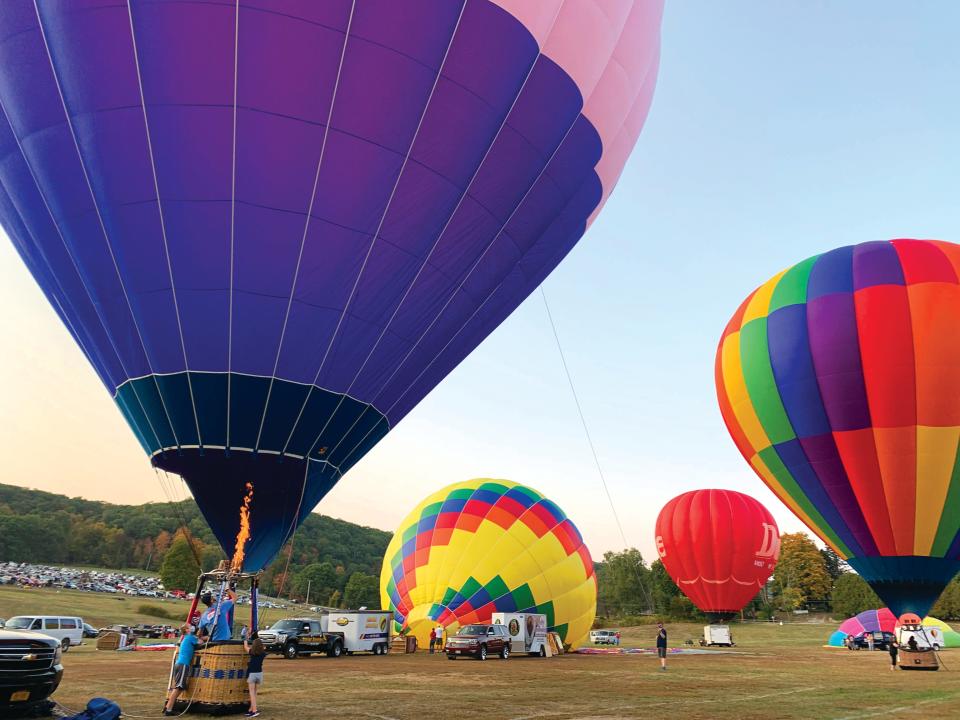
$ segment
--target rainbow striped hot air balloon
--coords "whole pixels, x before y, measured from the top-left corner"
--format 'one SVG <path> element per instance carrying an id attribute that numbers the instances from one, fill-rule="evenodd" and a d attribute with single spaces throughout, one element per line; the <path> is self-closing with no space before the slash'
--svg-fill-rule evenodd
<path id="1" fill-rule="evenodd" d="M 558 506 L 533 489 L 507 480 L 476 479 L 451 485 L 429 496 L 404 519 L 387 549 L 381 575 L 382 607 L 392 609 L 398 629 L 406 629 L 416 635 L 421 645 L 428 643 L 429 631 L 439 624 L 452 633 L 463 624 L 490 621 L 493 612 L 545 613 L 549 629 L 558 632 L 565 644 L 576 646 L 586 637 L 594 620 L 596 608 L 596 581 L 592 559 L 577 528 Z"/>
<path id="2" fill-rule="evenodd" d="M 724 330 L 716 357 L 716 382 L 722 415 L 737 446 L 760 477 L 804 522 L 858 571 L 898 616 L 907 611 L 924 616 L 960 566 L 960 462 L 960 246 L 941 241 L 895 240 L 840 248 L 806 260 L 774 276 L 746 299 Z"/>

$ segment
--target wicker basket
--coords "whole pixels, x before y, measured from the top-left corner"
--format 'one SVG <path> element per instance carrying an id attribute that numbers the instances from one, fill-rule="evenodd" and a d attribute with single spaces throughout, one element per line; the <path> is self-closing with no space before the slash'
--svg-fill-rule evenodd
<path id="1" fill-rule="evenodd" d="M 96 649 L 101 650 L 114 651 L 120 649 L 121 635 L 119 632 L 109 631 L 101 634 L 97 637 L 96 644 Z M 128 645 L 131 641 L 128 637 Z"/>
<path id="2" fill-rule="evenodd" d="M 248 706 L 249 702 L 247 679 L 247 668 L 249 657 L 240 642 L 228 641 L 209 645 L 195 652 L 186 689 L 181 696 L 181 700 L 192 701 L 192 705 L 209 706 Z"/>

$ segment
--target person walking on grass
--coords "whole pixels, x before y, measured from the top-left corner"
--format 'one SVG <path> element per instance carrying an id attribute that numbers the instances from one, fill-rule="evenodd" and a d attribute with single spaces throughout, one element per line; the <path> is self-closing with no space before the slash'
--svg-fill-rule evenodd
<path id="1" fill-rule="evenodd" d="M 895 639 L 891 639 L 888 645 L 888 652 L 890 656 L 891 666 L 891 671 L 895 671 L 897 666 L 898 652 L 898 644 Z"/>
<path id="2" fill-rule="evenodd" d="M 255 630 L 248 638 L 244 628 L 243 637 L 244 650 L 249 656 L 247 671 L 247 680 L 250 698 L 250 707 L 245 717 L 251 718 L 256 717 L 260 714 L 257 705 L 257 692 L 263 681 L 263 662 L 266 655 L 265 647 Z"/>
<path id="3" fill-rule="evenodd" d="M 667 637 L 667 632 L 662 622 L 658 622 L 657 625 L 658 630 L 656 643 L 657 653 L 660 659 L 661 667 L 661 671 L 666 671 Z"/>
<path id="4" fill-rule="evenodd" d="M 191 623 L 184 626 L 171 679 L 171 686 L 168 692 L 168 697 L 163 712 L 164 716 L 173 716 L 175 704 L 179 696 L 186 688 L 190 667 L 196 647 L 206 641 L 198 639 L 195 628 Z"/>

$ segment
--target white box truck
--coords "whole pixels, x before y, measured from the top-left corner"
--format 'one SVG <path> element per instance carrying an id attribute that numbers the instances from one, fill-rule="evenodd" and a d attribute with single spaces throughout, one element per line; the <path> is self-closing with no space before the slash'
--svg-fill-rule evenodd
<path id="1" fill-rule="evenodd" d="M 492 623 L 506 626 L 511 639 L 511 653 L 525 653 L 536 656 L 545 657 L 552 655 L 547 638 L 547 620 L 544 614 L 498 612 L 492 614 Z"/>

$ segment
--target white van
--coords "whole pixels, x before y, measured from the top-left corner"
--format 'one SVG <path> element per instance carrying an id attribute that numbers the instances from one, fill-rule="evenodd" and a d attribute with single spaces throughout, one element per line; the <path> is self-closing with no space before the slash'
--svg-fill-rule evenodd
<path id="1" fill-rule="evenodd" d="M 59 640 L 63 651 L 67 651 L 71 645 L 78 645 L 82 644 L 83 624 L 82 618 L 65 616 L 46 616 L 24 615 L 10 618 L 6 623 L 5 628 L 11 630 L 36 631 Z"/>

